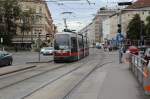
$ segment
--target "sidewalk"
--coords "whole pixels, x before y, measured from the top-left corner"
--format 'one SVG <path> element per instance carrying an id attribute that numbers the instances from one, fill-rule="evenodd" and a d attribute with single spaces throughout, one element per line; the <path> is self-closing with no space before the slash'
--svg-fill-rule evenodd
<path id="1" fill-rule="evenodd" d="M 91 74 L 87 79 L 86 78 L 82 84 L 81 84 L 74 90 L 71 93 L 68 99 L 150 99 L 150 97 L 149 96 L 145 96 L 144 93 L 143 89 L 140 87 L 136 79 L 130 71 L 129 68 L 128 64 L 123 64 L 125 63 L 119 64 L 118 53 L 116 52 L 105 52 L 105 56 L 102 64 L 104 65 L 98 69 Z"/>
<path id="2" fill-rule="evenodd" d="M 30 69 L 36 67 L 36 65 L 28 64 L 30 65 L 24 64 L 26 65 L 19 65 L 11 66 L 1 67 L 0 70 L 0 76 L 1 76 L 13 73 L 25 70 Z"/>
<path id="3" fill-rule="evenodd" d="M 113 62 L 104 66 L 97 71 L 102 72 L 107 72 L 107 74 L 101 88 L 100 87 L 99 98 L 97 99 L 150 99 L 150 97 L 149 96 L 145 96 L 144 93 L 143 89 L 140 87 L 136 79 L 133 75 L 129 69 L 129 68 L 128 64 L 122 63 L 123 64 L 119 64 L 118 52 L 106 52 L 106 57 L 104 61 L 105 62 Z"/>

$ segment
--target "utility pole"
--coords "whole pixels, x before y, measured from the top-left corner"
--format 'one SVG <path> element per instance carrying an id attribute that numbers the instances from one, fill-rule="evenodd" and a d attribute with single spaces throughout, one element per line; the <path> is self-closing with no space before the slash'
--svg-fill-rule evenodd
<path id="1" fill-rule="evenodd" d="M 3 41 L 3 37 L 0 38 L 0 42 L 2 45 L 2 49 L 4 52 Z"/>
<path id="2" fill-rule="evenodd" d="M 36 30 L 37 32 L 37 44 L 38 56 L 38 60 L 40 63 L 40 44 L 41 46 L 40 42 L 40 38 L 41 30 Z"/>
<path id="3" fill-rule="evenodd" d="M 68 29 L 67 23 L 67 19 L 65 17 L 64 19 L 64 23 L 65 29 Z"/>
<path id="4" fill-rule="evenodd" d="M 38 34 L 38 54 L 39 52 L 38 56 L 39 54 L 38 60 L 40 63 L 40 31 Z"/>
<path id="5" fill-rule="evenodd" d="M 141 19 L 140 26 L 141 24 L 140 31 L 140 46 L 144 45 L 143 44 L 144 37 L 143 36 L 143 25 L 144 23 Z"/>
<path id="6" fill-rule="evenodd" d="M 119 44 L 119 63 L 122 63 L 123 49 L 123 41 L 124 39 L 121 33 L 122 33 L 122 23 L 121 25 L 122 21 L 122 10 L 120 10 L 119 13 L 119 17 L 118 28 L 118 32 L 117 36 Z M 132 5 L 132 2 L 119 2 L 118 5 L 119 6 Z"/>

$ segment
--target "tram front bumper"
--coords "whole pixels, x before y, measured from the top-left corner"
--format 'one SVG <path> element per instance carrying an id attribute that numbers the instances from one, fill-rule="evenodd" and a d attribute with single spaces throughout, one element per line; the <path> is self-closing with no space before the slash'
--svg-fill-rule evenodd
<path id="1" fill-rule="evenodd" d="M 74 56 L 68 56 L 64 57 L 60 56 L 54 56 L 54 61 L 74 61 L 78 60 L 78 57 Z"/>

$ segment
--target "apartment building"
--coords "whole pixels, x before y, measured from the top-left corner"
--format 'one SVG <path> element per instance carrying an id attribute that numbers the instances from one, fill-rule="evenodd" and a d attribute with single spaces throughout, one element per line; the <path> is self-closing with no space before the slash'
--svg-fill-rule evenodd
<path id="1" fill-rule="evenodd" d="M 139 14 L 141 18 L 141 20 L 143 20 L 146 24 L 146 17 L 150 15 L 150 0 L 139 0 L 137 1 L 131 5 L 127 7 L 124 9 L 122 9 L 121 19 L 122 31 L 123 35 L 126 36 L 127 28 L 130 21 L 134 16 L 135 14 Z M 119 17 L 120 17 L 118 13 L 117 12 L 111 16 L 105 20 L 108 20 L 106 21 L 104 21 L 103 24 L 104 24 L 108 23 L 107 21 L 109 21 L 109 28 L 110 26 L 109 33 L 106 34 L 110 35 L 107 37 L 112 37 L 108 39 L 110 39 L 114 38 L 115 40 L 118 30 L 117 32 L 118 28 L 117 26 L 119 23 Z"/>
<path id="2" fill-rule="evenodd" d="M 91 23 L 89 24 L 81 30 L 80 30 L 79 34 L 80 33 L 87 36 L 89 40 L 89 45 L 91 45 L 95 44 L 95 37 L 94 30 L 95 26 L 94 28 L 94 23 Z"/>
<path id="3" fill-rule="evenodd" d="M 103 29 L 102 31 L 103 24 L 103 21 L 109 17 L 111 15 L 115 13 L 115 12 L 116 11 L 105 8 L 100 8 L 100 9 L 97 13 L 93 20 L 94 26 L 95 41 L 96 42 L 102 42 L 103 40 L 103 31 L 102 33 Z"/>
<path id="4" fill-rule="evenodd" d="M 20 3 L 21 8 L 23 11 L 24 12 L 29 12 L 27 11 L 32 10 L 32 16 L 29 23 L 27 24 L 31 25 L 31 30 L 29 31 L 21 31 L 20 25 L 21 27 L 24 24 L 22 18 L 21 21 L 20 19 L 18 23 L 17 36 L 14 37 L 13 40 L 12 39 L 14 45 L 18 47 L 25 48 L 31 48 L 33 43 L 34 45 L 34 42 L 36 46 L 37 45 L 36 43 L 40 41 L 40 44 L 44 42 L 45 43 L 49 43 L 51 46 L 53 39 L 54 34 L 56 31 L 57 27 L 53 24 L 53 20 L 52 19 L 51 14 L 45 1 L 44 3 L 43 0 L 22 0 Z M 38 44 L 37 48 L 39 46 Z"/>

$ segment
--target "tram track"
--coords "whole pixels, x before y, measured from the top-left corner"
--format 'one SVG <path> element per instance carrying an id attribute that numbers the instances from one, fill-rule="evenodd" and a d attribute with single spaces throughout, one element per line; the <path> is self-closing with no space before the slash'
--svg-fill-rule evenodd
<path id="1" fill-rule="evenodd" d="M 44 84 L 44 85 L 41 86 L 36 89 L 35 89 L 31 92 L 27 94 L 23 97 L 21 98 L 24 98 L 37 91 L 38 90 L 39 90 L 44 87 L 51 83 L 52 83 L 59 79 L 72 72 L 75 71 L 83 66 L 83 64 L 84 64 L 88 63 L 89 59 L 90 61 L 92 56 L 91 56 L 86 59 L 80 60 L 78 64 L 80 63 L 80 65 L 65 73 L 60 75 L 60 76 L 49 82 Z M 10 87 L 14 85 L 16 85 L 27 80 L 37 77 L 41 75 L 43 75 L 49 72 L 62 68 L 75 64 L 76 63 L 68 63 L 70 64 L 65 64 L 52 69 L 47 70 L 38 74 L 31 76 L 22 80 L 12 83 L 2 87 L 0 87 L 0 90 L 2 90 Z M 8 76 L 10 77 L 6 77 L 9 78 L 11 79 L 11 76 Z M 25 73 L 30 72 L 28 71 L 26 71 Z M 29 71 L 33 71 L 34 70 L 32 70 Z M 0 81 L 2 79 L 1 77 Z M 18 75 L 17 73 L 16 75 Z"/>
<path id="2" fill-rule="evenodd" d="M 91 71 L 88 71 L 90 72 L 86 74 L 74 87 L 61 99 L 69 99 L 71 93 L 81 84 L 83 83 L 81 82 L 84 82 L 93 72 L 107 64 L 111 63 L 113 62 L 107 62 L 102 64 L 101 62 L 103 61 L 99 62 Z M 99 60 L 103 60 L 104 58 L 103 57 Z"/>
<path id="3" fill-rule="evenodd" d="M 79 66 L 64 74 L 63 74 L 57 78 L 53 80 L 42 86 L 32 92 L 21 98 L 22 99 L 26 99 L 26 97 L 27 97 L 38 91 L 43 88 L 46 87 L 46 86 L 51 84 L 65 76 L 79 69 L 84 66 L 86 65 L 82 65 L 84 64 L 88 64 L 88 63 L 90 59 L 91 61 L 90 56 L 88 60 L 85 60 L 83 61 L 82 60 L 78 61 L 83 64 L 80 65 Z M 82 63 L 82 62 L 83 62 L 83 63 Z"/>
<path id="4" fill-rule="evenodd" d="M 14 72 L 4 75 L 2 75 L 0 76 L 0 80 L 10 77 L 21 74 L 27 72 L 31 71 L 42 68 L 45 68 L 45 66 L 40 66 L 34 65 L 37 67 L 34 68 L 26 69 Z M 50 63 L 52 63 L 51 61 Z"/>
<path id="5" fill-rule="evenodd" d="M 76 89 L 76 88 L 82 84 L 93 72 L 102 67 L 105 65 L 112 63 L 113 62 L 105 62 L 107 63 L 99 64 L 94 68 L 85 76 L 70 90 L 62 99 L 71 99 L 70 96 Z"/>
<path id="6" fill-rule="evenodd" d="M 48 85 L 49 85 L 60 79 L 65 76 L 81 68 L 82 66 L 83 68 L 83 64 L 80 65 L 76 68 L 75 68 L 72 70 L 64 74 L 53 80 L 42 86 L 29 94 L 23 97 L 22 99 L 26 99 L 26 97 L 27 97 L 34 93 L 47 86 Z"/>
<path id="7" fill-rule="evenodd" d="M 55 68 L 49 69 L 43 72 L 37 74 L 32 76 L 31 76 L 18 81 L 16 81 L 17 82 L 11 83 L 11 84 L 2 87 L 0 87 L 0 90 L 4 89 L 3 89 L 11 86 L 23 82 L 23 81 L 39 76 L 39 75 L 42 75 L 48 72 L 50 72 L 60 68 L 59 69 L 67 66 L 66 65 L 62 65 Z M 23 73 L 26 73 L 34 70 L 25 71 Z M 6 78 L 11 78 L 12 76 L 10 76 Z M 19 74 L 22 74 L 22 72 L 20 73 Z M 18 73 L 16 75 L 18 75 Z M 67 65 L 68 66 L 68 65 Z M 42 67 L 41 67 L 42 68 Z M 39 69 L 39 68 L 38 68 Z M 14 75 L 13 75 L 14 76 Z M 4 78 L 3 79 L 4 79 Z"/>
<path id="8" fill-rule="evenodd" d="M 101 60 L 100 63 L 99 63 L 88 72 L 84 77 L 84 78 L 79 81 L 67 94 L 62 98 L 60 99 L 68 99 L 69 94 L 80 84 L 91 74 L 97 69 L 100 67 L 101 67 L 106 64 L 108 63 L 101 64 L 101 63 L 103 59 L 104 55 L 102 55 L 101 59 L 98 60 Z M 73 72 L 78 70 L 80 68 L 76 69 L 61 76 L 53 81 L 48 83 L 35 91 L 36 92 L 31 93 L 28 95 L 22 98 L 25 99 L 29 99 L 27 98 L 32 99 L 30 96 L 43 88 L 49 85 L 50 85 L 56 81 L 57 81 L 70 74 Z M 87 67 L 85 66 L 90 64 L 89 63 L 91 64 L 90 69 L 93 65 L 90 63 L 92 63 L 96 62 L 92 60 L 92 62 L 90 62 L 88 61 L 85 65 L 84 63 L 84 67 Z M 32 98 L 35 99 L 37 98 Z M 46 99 L 48 99 L 47 97 Z"/>

